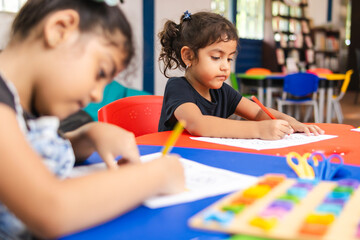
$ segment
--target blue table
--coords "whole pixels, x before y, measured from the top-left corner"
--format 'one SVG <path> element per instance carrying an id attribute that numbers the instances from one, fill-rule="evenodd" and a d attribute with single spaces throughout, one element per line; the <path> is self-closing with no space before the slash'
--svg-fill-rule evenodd
<path id="1" fill-rule="evenodd" d="M 141 206 L 113 220 L 90 229 L 61 238 L 62 240 L 79 239 L 134 239 L 159 240 L 164 239 L 169 240 L 184 239 L 209 240 L 228 239 L 230 235 L 193 229 L 188 227 L 187 222 L 189 218 L 206 207 L 218 200 L 225 195 L 218 196 L 164 208 L 155 209 L 151 209 Z M 215 167 L 231 170 L 232 171 L 255 176 L 261 176 L 268 173 L 277 173 L 284 174 L 288 177 L 292 178 L 297 177 L 287 165 L 284 157 L 237 152 L 174 147 L 172 152 L 180 155 L 184 158 Z M 351 166 L 345 165 L 338 177 L 354 178 L 360 180 L 360 167 Z M 161 151 L 162 146 L 138 146 L 142 155 Z M 93 154 L 86 162 L 87 164 L 96 163 L 101 161 L 97 154 Z"/>

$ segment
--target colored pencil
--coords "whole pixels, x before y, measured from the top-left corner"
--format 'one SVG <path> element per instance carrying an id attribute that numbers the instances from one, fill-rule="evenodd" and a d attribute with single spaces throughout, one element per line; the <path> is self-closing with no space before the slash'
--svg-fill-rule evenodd
<path id="1" fill-rule="evenodd" d="M 251 99 L 257 104 L 258 104 L 261 109 L 272 119 L 276 119 L 264 105 L 254 96 L 252 96 Z"/>
<path id="2" fill-rule="evenodd" d="M 162 150 L 162 155 L 164 156 L 168 154 L 171 150 L 175 144 L 177 140 L 183 131 L 183 130 L 185 126 L 185 121 L 181 120 L 179 121 L 178 121 L 173 130 L 167 141 L 164 146 Z"/>

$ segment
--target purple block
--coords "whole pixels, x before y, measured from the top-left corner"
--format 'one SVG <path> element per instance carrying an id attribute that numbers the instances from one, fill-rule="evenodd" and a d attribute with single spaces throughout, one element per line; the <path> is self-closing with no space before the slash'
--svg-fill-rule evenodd
<path id="1" fill-rule="evenodd" d="M 347 201 L 346 199 L 336 198 L 324 198 L 326 199 L 322 202 L 328 204 L 333 204 L 343 206 Z"/>
<path id="2" fill-rule="evenodd" d="M 359 181 L 352 179 L 344 179 L 340 180 L 337 182 L 339 186 L 342 186 L 353 187 L 355 190 L 359 185 L 360 184 Z"/>
<path id="3" fill-rule="evenodd" d="M 294 204 L 293 202 L 281 200 L 277 200 L 273 202 L 267 207 L 270 208 L 281 208 L 288 211 L 292 209 Z"/>

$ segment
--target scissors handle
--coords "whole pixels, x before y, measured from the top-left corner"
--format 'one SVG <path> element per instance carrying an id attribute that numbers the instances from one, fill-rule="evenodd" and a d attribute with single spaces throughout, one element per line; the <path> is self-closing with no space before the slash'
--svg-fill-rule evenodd
<path id="1" fill-rule="evenodd" d="M 286 159 L 288 164 L 294 171 L 298 176 L 300 178 L 314 179 L 315 175 L 314 171 L 311 165 L 310 166 L 307 159 L 310 155 L 311 154 L 307 153 L 302 156 L 296 152 L 289 152 L 291 153 L 287 154 Z M 294 161 L 293 158 L 296 158 L 297 160 L 297 165 Z"/>
<path id="2" fill-rule="evenodd" d="M 335 175 L 338 170 L 342 167 L 343 163 L 343 159 L 340 155 L 336 154 L 333 154 L 328 157 L 327 157 L 323 154 L 319 152 L 315 152 L 310 156 L 310 160 L 316 161 L 320 160 L 322 161 L 318 163 L 320 169 L 318 173 L 318 178 L 321 180 L 331 180 Z M 338 166 L 331 162 L 332 159 L 338 159 L 339 161 Z M 332 167 L 335 166 L 335 169 Z M 319 169 L 314 168 L 317 170 Z"/>
<path id="3" fill-rule="evenodd" d="M 332 180 L 340 168 L 342 168 L 343 163 L 343 159 L 340 155 L 336 154 L 332 154 L 327 160 L 327 167 L 325 176 L 325 180 Z M 335 158 L 338 159 L 339 159 L 339 163 L 332 163 L 331 160 Z"/>

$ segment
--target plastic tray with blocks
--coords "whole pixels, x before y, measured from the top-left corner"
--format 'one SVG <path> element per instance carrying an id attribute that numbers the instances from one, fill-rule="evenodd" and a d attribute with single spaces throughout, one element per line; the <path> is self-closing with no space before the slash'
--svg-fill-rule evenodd
<path id="1" fill-rule="evenodd" d="M 270 174 L 260 178 L 256 184 L 244 190 L 233 193 L 223 198 L 194 216 L 189 221 L 189 225 L 194 228 L 237 234 L 279 239 L 348 239 L 360 239 L 360 181 L 349 179 L 344 179 L 336 182 L 298 179 L 289 179 L 282 175 Z"/>

